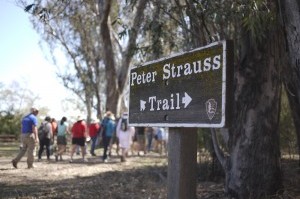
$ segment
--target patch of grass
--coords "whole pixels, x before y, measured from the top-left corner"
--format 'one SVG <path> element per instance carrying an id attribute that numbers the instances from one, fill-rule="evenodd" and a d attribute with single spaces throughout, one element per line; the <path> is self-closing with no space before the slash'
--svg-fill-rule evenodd
<path id="1" fill-rule="evenodd" d="M 18 142 L 2 142 L 4 143 L 0 143 L 0 157 L 9 157 L 13 156 L 17 154 L 20 148 L 19 147 L 20 143 Z"/>

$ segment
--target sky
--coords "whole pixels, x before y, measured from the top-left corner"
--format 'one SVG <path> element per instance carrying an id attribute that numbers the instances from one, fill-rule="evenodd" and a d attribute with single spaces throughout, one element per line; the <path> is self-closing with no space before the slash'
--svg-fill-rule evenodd
<path id="1" fill-rule="evenodd" d="M 16 6 L 13 0 L 0 0 L 0 25 L 1 29 L 0 34 L 0 81 L 6 85 L 8 85 L 14 81 L 20 83 L 21 87 L 25 87 L 32 91 L 40 97 L 40 101 L 34 106 L 44 106 L 50 108 L 50 116 L 60 119 L 65 114 L 62 109 L 61 102 L 66 96 L 68 92 L 60 82 L 55 73 L 56 67 L 44 56 L 50 51 L 47 49 L 41 49 L 39 45 L 40 38 L 33 28 L 29 20 L 28 13 L 24 12 L 22 8 Z"/>

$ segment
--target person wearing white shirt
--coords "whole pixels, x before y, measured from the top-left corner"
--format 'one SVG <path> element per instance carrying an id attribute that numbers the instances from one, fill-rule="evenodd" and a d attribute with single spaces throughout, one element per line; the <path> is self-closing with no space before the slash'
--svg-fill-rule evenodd
<path id="1" fill-rule="evenodd" d="M 123 113 L 123 116 L 119 119 L 116 130 L 117 136 L 119 139 L 119 145 L 121 149 L 122 152 L 121 157 L 121 162 L 125 162 L 128 151 L 129 150 L 132 143 L 135 132 L 135 128 L 133 127 L 129 127 L 128 124 L 128 113 Z"/>

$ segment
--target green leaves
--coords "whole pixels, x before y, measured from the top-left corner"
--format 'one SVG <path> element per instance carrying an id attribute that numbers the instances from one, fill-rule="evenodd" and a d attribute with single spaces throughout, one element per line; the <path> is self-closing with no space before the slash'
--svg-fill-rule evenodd
<path id="1" fill-rule="evenodd" d="M 248 5 L 243 5 L 243 9 L 240 10 L 243 14 L 242 25 L 250 34 L 252 38 L 256 40 L 260 43 L 267 37 L 268 32 L 272 27 L 273 24 L 274 26 L 275 16 L 273 12 L 272 12 L 270 7 L 268 5 L 265 0 L 257 0 Z"/>

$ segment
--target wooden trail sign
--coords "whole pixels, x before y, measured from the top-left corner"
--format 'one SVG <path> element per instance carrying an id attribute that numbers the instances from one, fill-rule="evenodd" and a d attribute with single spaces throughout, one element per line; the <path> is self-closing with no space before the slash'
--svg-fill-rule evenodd
<path id="1" fill-rule="evenodd" d="M 224 127 L 228 124 L 230 105 L 233 100 L 228 98 L 232 96 L 233 58 L 233 46 L 231 41 L 220 41 L 188 52 L 146 63 L 140 67 L 131 69 L 130 74 L 129 124 L 133 126 L 152 126 L 175 127 L 215 127 L 220 128 Z"/>

